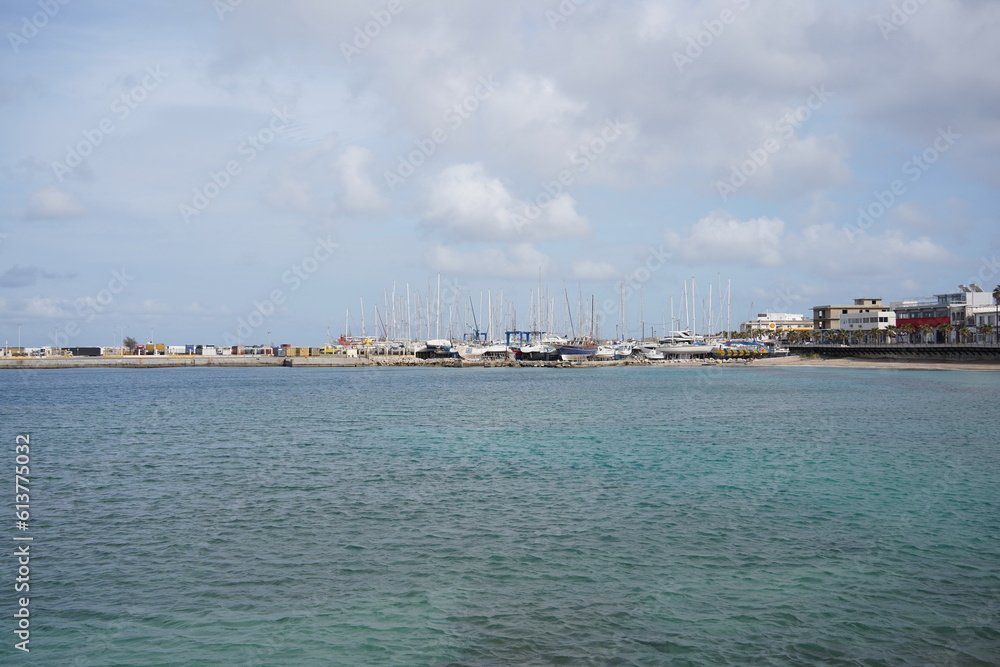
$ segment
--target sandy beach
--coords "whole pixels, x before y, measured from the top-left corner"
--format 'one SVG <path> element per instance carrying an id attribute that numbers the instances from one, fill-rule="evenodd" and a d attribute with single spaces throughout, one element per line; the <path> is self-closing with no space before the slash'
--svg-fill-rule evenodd
<path id="1" fill-rule="evenodd" d="M 751 363 L 756 366 L 796 366 L 874 368 L 914 370 L 959 370 L 1000 371 L 1000 364 L 994 364 L 978 362 L 935 362 L 913 361 L 896 361 L 858 358 L 822 358 L 813 356 L 807 357 L 793 355 L 791 356 L 756 360 Z"/>

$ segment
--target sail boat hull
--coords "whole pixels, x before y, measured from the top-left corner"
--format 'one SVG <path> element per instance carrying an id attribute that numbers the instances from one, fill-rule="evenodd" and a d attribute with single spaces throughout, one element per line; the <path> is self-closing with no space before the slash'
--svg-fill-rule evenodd
<path id="1" fill-rule="evenodd" d="M 558 348 L 558 353 L 563 361 L 583 360 L 595 355 L 597 352 L 597 345 L 563 345 Z"/>

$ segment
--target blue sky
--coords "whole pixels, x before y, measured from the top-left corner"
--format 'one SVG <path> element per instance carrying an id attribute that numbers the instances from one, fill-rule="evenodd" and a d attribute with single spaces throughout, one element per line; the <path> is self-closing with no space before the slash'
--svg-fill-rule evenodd
<path id="1" fill-rule="evenodd" d="M 712 298 L 714 322 L 699 314 L 698 328 L 726 326 L 717 286 L 731 290 L 732 323 L 765 310 L 808 313 L 810 306 L 875 295 L 890 300 L 950 291 L 960 283 L 1000 284 L 997 171 L 1000 5 L 968 0 L 836 3 L 750 0 L 478 3 L 218 0 L 132 3 L 38 0 L 4 3 L 1 11 L 0 130 L 3 134 L 0 197 L 0 338 L 29 345 L 110 345 L 118 333 L 172 343 L 281 342 L 319 344 L 344 332 L 348 308 L 352 333 L 361 333 L 361 299 L 369 334 L 378 315 L 391 327 L 395 284 L 397 332 L 406 332 L 405 293 L 410 286 L 410 333 L 427 333 L 439 273 L 444 284 L 443 315 L 459 334 L 470 317 L 466 303 L 528 326 L 540 279 L 561 332 L 567 299 L 576 316 L 593 294 L 603 334 L 614 335 L 623 291 L 628 334 L 639 334 L 640 311 L 648 329 L 679 315 L 684 282 L 697 278 L 696 312 L 705 313 Z"/>

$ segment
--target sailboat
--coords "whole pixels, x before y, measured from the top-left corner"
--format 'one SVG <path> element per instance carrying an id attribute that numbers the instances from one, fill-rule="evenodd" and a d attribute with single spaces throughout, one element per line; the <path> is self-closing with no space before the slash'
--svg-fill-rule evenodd
<path id="1" fill-rule="evenodd" d="M 702 337 L 693 335 L 690 331 L 672 331 L 666 336 L 659 339 L 655 350 L 665 356 L 670 355 L 681 357 L 688 357 L 696 355 L 709 355 L 713 349 L 711 345 L 706 344 Z"/>

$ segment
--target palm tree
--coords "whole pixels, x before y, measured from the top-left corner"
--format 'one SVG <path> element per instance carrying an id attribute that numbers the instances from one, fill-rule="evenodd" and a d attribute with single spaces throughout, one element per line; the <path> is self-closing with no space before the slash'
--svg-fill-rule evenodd
<path id="1" fill-rule="evenodd" d="M 994 300 L 996 309 L 995 315 L 994 328 L 993 330 L 995 334 L 1000 334 L 1000 285 L 997 285 L 993 291 L 992 296 Z M 996 336 L 994 342 L 997 343 Z"/>
<path id="2" fill-rule="evenodd" d="M 980 333 L 987 337 L 994 332 L 995 328 L 987 323 L 980 325 L 977 327 Z"/>
<path id="3" fill-rule="evenodd" d="M 964 326 L 958 330 L 958 335 L 959 333 L 960 338 L 963 343 L 968 341 L 968 338 L 972 331 L 968 328 Z"/>
<path id="4" fill-rule="evenodd" d="M 912 343 L 912 336 L 916 331 L 916 327 L 911 324 L 906 324 L 899 327 L 899 331 L 907 336 L 907 343 Z"/>
<path id="5" fill-rule="evenodd" d="M 950 323 L 944 323 L 937 325 L 937 329 L 944 337 L 944 343 L 950 343 L 950 334 L 954 328 Z"/>
<path id="6" fill-rule="evenodd" d="M 927 336 L 933 331 L 933 327 L 928 324 L 923 324 L 919 326 L 918 330 L 921 335 L 921 342 L 926 344 L 927 340 Z"/>
<path id="7" fill-rule="evenodd" d="M 888 342 L 888 338 L 892 338 L 894 343 L 899 332 L 899 328 L 895 325 L 890 325 L 884 330 L 887 338 L 886 342 Z"/>

